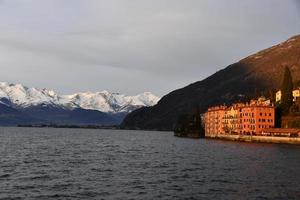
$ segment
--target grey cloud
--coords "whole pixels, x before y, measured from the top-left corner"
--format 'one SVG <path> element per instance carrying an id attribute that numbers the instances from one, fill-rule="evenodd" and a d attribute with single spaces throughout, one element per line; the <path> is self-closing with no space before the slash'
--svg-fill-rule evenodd
<path id="1" fill-rule="evenodd" d="M 41 12 L 45 7 L 38 0 L 31 0 L 26 4 L 15 9 L 10 6 L 0 9 L 0 55 L 6 55 L 4 59 L 0 60 L 0 70 L 7 64 L 12 65 L 10 74 L 18 70 L 24 71 L 24 66 L 31 66 L 32 72 L 29 76 L 42 77 L 53 68 L 64 73 L 66 77 L 60 76 L 55 82 L 42 78 L 30 78 L 18 77 L 17 82 L 25 81 L 32 85 L 41 84 L 57 87 L 64 91 L 88 89 L 95 90 L 110 89 L 116 91 L 128 93 L 136 93 L 143 90 L 151 90 L 161 95 L 174 89 L 194 81 L 202 79 L 220 69 L 250 54 L 284 40 L 293 35 L 300 33 L 299 6 L 298 0 L 257 0 L 249 1 L 231 0 L 227 1 L 219 0 L 189 0 L 185 1 L 175 0 L 155 0 L 151 1 L 135 0 L 113 0 L 109 1 L 95 0 L 77 0 L 72 2 L 64 0 L 47 2 L 50 11 Z M 13 75 L 7 74 L 0 76 L 3 80 L 8 76 L 13 80 Z M 12 0 L 14 6 L 19 5 L 17 0 Z M 30 64 L 27 57 L 30 51 Z M 16 60 L 14 54 L 20 57 Z M 55 14 L 50 10 L 56 10 Z"/>

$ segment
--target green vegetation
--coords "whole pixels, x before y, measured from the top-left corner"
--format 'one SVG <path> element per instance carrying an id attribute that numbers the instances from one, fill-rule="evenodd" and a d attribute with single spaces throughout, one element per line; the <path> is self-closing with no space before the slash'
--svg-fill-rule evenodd
<path id="1" fill-rule="evenodd" d="M 296 81 L 294 85 L 293 82 L 291 74 L 291 73 L 288 67 L 285 67 L 285 69 L 282 86 L 281 89 L 281 93 L 282 93 L 280 105 L 276 107 L 276 127 L 280 127 L 289 128 L 300 128 L 300 102 L 298 98 L 295 103 L 294 101 L 293 103 L 293 89 L 300 86 L 299 85 L 300 81 Z"/>
<path id="2" fill-rule="evenodd" d="M 282 111 L 280 105 L 276 105 L 275 110 L 275 128 L 281 128 L 282 120 Z"/>
<path id="3" fill-rule="evenodd" d="M 300 80 L 296 81 L 294 85 L 296 87 L 294 88 L 299 88 L 300 86 Z"/>
<path id="4" fill-rule="evenodd" d="M 195 114 L 186 114 L 180 115 L 180 117 L 178 119 L 174 129 L 174 135 L 180 137 L 185 137 L 200 138 L 204 137 L 204 130 L 202 126 L 201 117 L 200 113 L 198 108 L 197 107 Z"/>
<path id="5" fill-rule="evenodd" d="M 281 99 L 281 104 L 282 114 L 288 114 L 291 107 L 293 103 L 293 82 L 292 78 L 291 73 L 288 67 L 285 67 L 285 69 L 283 81 L 281 89 L 281 94 L 282 92 Z"/>

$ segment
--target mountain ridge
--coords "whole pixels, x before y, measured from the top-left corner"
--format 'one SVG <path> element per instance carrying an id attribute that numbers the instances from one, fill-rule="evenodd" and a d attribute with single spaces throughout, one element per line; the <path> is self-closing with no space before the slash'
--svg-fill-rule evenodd
<path id="1" fill-rule="evenodd" d="M 19 84 L 12 84 L 5 82 L 0 82 L 0 125 L 41 124 L 41 123 L 50 124 L 52 123 L 66 125 L 115 125 L 120 124 L 124 117 L 129 113 L 139 108 L 156 104 L 159 98 L 148 91 L 135 96 L 127 96 L 123 94 L 115 93 L 111 93 L 107 91 L 95 92 L 83 92 L 70 95 L 59 95 L 56 91 L 45 89 L 30 88 Z"/>
<path id="2" fill-rule="evenodd" d="M 221 104 L 229 104 L 238 101 L 245 101 L 254 96 L 256 91 L 276 90 L 280 88 L 284 67 L 288 66 L 292 73 L 294 80 L 300 80 L 300 34 L 281 43 L 247 57 L 218 71 L 212 75 L 202 80 L 193 83 L 180 89 L 175 90 L 166 95 L 153 107 L 138 109 L 126 116 L 121 125 L 122 128 L 127 129 L 163 130 L 171 131 L 177 119 L 181 114 L 191 113 L 197 106 L 202 113 L 210 106 Z"/>
<path id="3" fill-rule="evenodd" d="M 21 84 L 12 84 L 5 82 L 0 82 L 0 103 L 4 103 L 10 102 L 10 105 L 17 108 L 21 108 L 40 105 L 42 104 L 55 105 L 59 107 L 63 107 L 67 109 L 82 108 L 82 109 L 95 110 L 108 113 L 130 112 L 138 107 L 149 106 L 153 106 L 158 102 L 159 98 L 150 92 L 146 92 L 139 94 L 135 96 L 128 96 L 123 94 L 115 93 L 111 93 L 105 90 L 100 92 L 81 92 L 69 95 L 60 95 L 56 92 L 52 90 L 44 89 L 31 88 L 24 86 Z"/>

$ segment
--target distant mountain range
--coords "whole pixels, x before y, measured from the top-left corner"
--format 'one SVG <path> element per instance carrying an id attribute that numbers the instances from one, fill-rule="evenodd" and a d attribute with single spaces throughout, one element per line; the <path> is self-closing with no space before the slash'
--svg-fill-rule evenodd
<path id="1" fill-rule="evenodd" d="M 172 130 L 176 121 L 181 114 L 192 113 L 197 106 L 203 113 L 210 106 L 227 103 L 228 104 L 239 101 L 246 101 L 250 98 L 255 96 L 255 93 L 279 89 L 282 82 L 284 67 L 288 66 L 291 71 L 293 78 L 295 82 L 300 80 L 300 35 L 293 37 L 282 43 L 259 52 L 227 67 L 217 72 L 211 76 L 201 81 L 196 82 L 185 87 L 174 91 L 165 96 L 153 107 L 142 108 L 135 111 L 126 116 L 120 127 L 127 129 L 165 130 Z"/>
<path id="2" fill-rule="evenodd" d="M 153 106 L 159 101 L 158 97 L 149 92 L 145 92 L 135 96 L 127 96 L 123 94 L 113 93 L 106 91 L 98 92 L 94 93 L 90 92 L 78 93 L 70 95 L 58 95 L 55 91 L 46 89 L 29 88 L 20 84 L 11 84 L 4 82 L 0 82 L 0 125 L 11 125 L 42 124 L 40 123 L 51 124 L 49 123 L 68 125 L 66 124 L 79 125 L 106 125 L 119 124 L 127 114 L 139 108 L 144 107 Z"/>

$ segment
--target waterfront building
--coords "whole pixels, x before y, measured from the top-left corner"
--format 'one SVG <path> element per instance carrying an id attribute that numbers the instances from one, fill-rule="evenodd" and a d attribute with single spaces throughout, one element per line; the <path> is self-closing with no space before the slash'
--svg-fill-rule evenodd
<path id="1" fill-rule="evenodd" d="M 242 114 L 241 112 L 242 117 L 241 122 L 242 128 L 240 132 L 240 134 L 253 135 L 260 135 L 263 129 L 270 128 L 274 128 L 275 124 L 275 107 L 269 102 L 262 99 L 258 99 L 260 100 L 253 100 L 249 103 L 251 104 L 246 104 L 242 109 Z"/>
<path id="2" fill-rule="evenodd" d="M 234 104 L 226 109 L 225 113 L 224 124 L 225 124 L 224 127 L 225 133 L 233 134 L 237 134 L 241 132 L 242 127 L 241 122 L 241 117 L 242 109 L 245 105 L 246 104 L 237 103 L 239 104 Z"/>
<path id="3" fill-rule="evenodd" d="M 270 128 L 274 128 L 275 122 L 275 110 L 274 105 L 272 105 L 270 101 L 264 98 L 260 98 L 257 100 L 252 100 L 248 103 L 238 103 L 227 107 L 225 106 L 218 106 L 210 108 L 208 110 L 205 114 L 205 134 L 208 135 L 229 134 L 230 135 L 261 135 L 263 129 Z"/>
<path id="4" fill-rule="evenodd" d="M 295 102 L 297 98 L 300 98 L 300 87 L 298 88 L 293 90 L 293 101 Z M 280 90 L 276 92 L 276 102 L 280 102 L 281 100 L 281 94 L 282 96 L 281 91 L 282 90 Z"/>
<path id="5" fill-rule="evenodd" d="M 224 133 L 224 124 L 223 120 L 225 116 L 225 111 L 227 107 L 225 106 L 215 106 L 217 107 L 212 107 L 208 109 L 208 110 L 204 115 L 204 120 L 205 134 L 207 134 L 212 135 L 217 133 L 221 134 Z"/>

